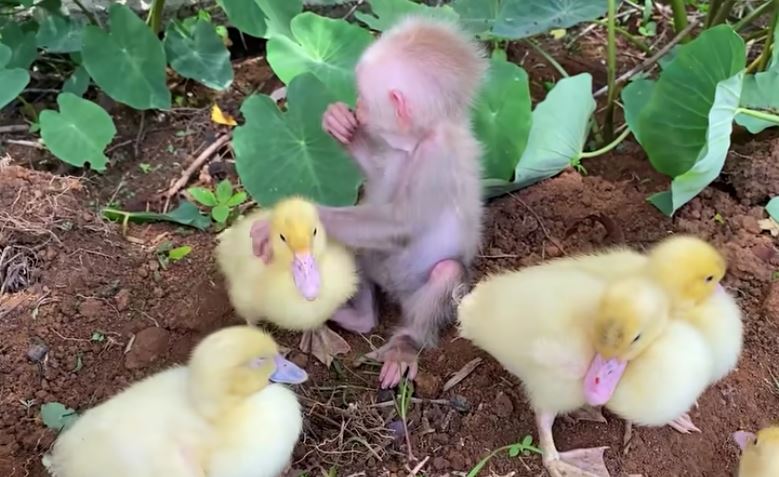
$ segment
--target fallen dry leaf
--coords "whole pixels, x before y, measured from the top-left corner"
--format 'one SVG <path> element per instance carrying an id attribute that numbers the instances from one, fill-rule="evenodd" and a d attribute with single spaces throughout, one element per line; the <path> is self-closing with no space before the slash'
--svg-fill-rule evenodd
<path id="1" fill-rule="evenodd" d="M 218 105 L 214 104 L 212 108 L 211 115 L 211 120 L 215 123 L 223 125 L 232 126 L 230 127 L 237 126 L 237 121 L 233 117 L 228 114 L 224 113 Z"/>
<path id="2" fill-rule="evenodd" d="M 779 223 L 775 221 L 775 220 L 771 218 L 766 218 L 768 219 L 764 219 L 757 221 L 762 231 L 767 231 L 774 237 L 779 237 Z"/>
<path id="3" fill-rule="evenodd" d="M 458 384 L 467 377 L 481 364 L 482 360 L 481 358 L 475 358 L 469 362 L 461 369 L 450 378 L 445 384 L 443 388 L 443 393 L 451 389 Z"/>

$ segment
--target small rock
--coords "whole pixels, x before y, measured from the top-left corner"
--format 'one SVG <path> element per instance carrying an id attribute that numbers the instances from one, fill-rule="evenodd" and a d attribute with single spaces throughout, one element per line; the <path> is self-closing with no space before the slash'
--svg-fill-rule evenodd
<path id="1" fill-rule="evenodd" d="M 89 298 L 80 303 L 78 310 L 79 314 L 86 318 L 97 318 L 103 316 L 103 304 L 100 300 L 93 298 Z"/>
<path id="2" fill-rule="evenodd" d="M 742 227 L 749 233 L 757 235 L 761 233 L 761 228 L 757 221 L 754 217 L 748 216 L 742 216 Z"/>
<path id="3" fill-rule="evenodd" d="M 394 398 L 394 392 L 390 389 L 380 389 L 377 394 L 377 402 L 383 402 L 392 401 Z"/>
<path id="4" fill-rule="evenodd" d="M 766 244 L 759 244 L 752 247 L 752 253 L 766 263 L 771 263 L 777 254 L 774 248 Z"/>
<path id="5" fill-rule="evenodd" d="M 130 289 L 122 289 L 116 294 L 114 298 L 116 306 L 118 311 L 121 312 L 125 311 L 129 307 L 130 293 Z"/>
<path id="6" fill-rule="evenodd" d="M 432 374 L 426 372 L 420 371 L 414 380 L 417 393 L 420 397 L 429 399 L 436 398 L 440 392 L 442 383 L 440 378 Z"/>
<path id="7" fill-rule="evenodd" d="M 142 278 L 146 278 L 149 276 L 149 272 L 145 267 L 141 267 L 138 271 L 138 275 Z"/>
<path id="8" fill-rule="evenodd" d="M 453 408 L 460 412 L 467 412 L 470 410 L 471 406 L 467 399 L 461 395 L 455 395 L 450 401 Z"/>
<path id="9" fill-rule="evenodd" d="M 772 318 L 779 323 L 779 281 L 772 284 L 767 296 L 763 304 L 763 308 L 765 313 L 768 317 Z"/>
<path id="10" fill-rule="evenodd" d="M 433 434 L 432 439 L 433 442 L 440 445 L 445 445 L 449 443 L 450 442 L 450 438 L 448 434 L 440 433 L 435 433 L 437 434 Z"/>
<path id="11" fill-rule="evenodd" d="M 155 327 L 151 327 L 143 330 L 136 334 L 132 349 L 125 355 L 125 367 L 129 370 L 142 368 L 153 363 L 165 354 L 168 348 L 170 333 L 164 329 Z"/>
<path id="12" fill-rule="evenodd" d="M 153 290 L 154 297 L 161 298 L 165 296 L 165 291 L 160 287 L 155 287 Z"/>
<path id="13" fill-rule="evenodd" d="M 56 258 L 57 254 L 58 256 L 58 251 L 53 247 L 51 246 L 47 246 L 44 252 L 44 259 L 47 261 L 51 261 Z"/>
<path id="14" fill-rule="evenodd" d="M 439 456 L 440 457 L 435 457 L 432 464 L 434 469 L 441 471 L 444 470 L 451 470 L 450 467 L 451 465 L 449 461 L 444 458 Z"/>
<path id="15" fill-rule="evenodd" d="M 465 459 L 464 458 L 459 451 L 455 449 L 451 449 L 447 454 L 448 459 L 452 468 L 456 470 L 464 470 L 466 467 Z"/>
<path id="16" fill-rule="evenodd" d="M 498 394 L 493 404 L 493 410 L 496 415 L 502 418 L 506 418 L 510 417 L 514 409 L 512 401 L 508 395 L 501 391 Z"/>
<path id="17" fill-rule="evenodd" d="M 545 250 L 546 256 L 550 258 L 556 258 L 561 256 L 562 252 L 559 247 L 551 243 L 550 243 L 546 245 Z"/>
<path id="18" fill-rule="evenodd" d="M 36 363 L 44 359 L 49 350 L 49 349 L 45 344 L 41 343 L 33 343 L 28 349 L 26 355 L 29 360 Z"/>
<path id="19" fill-rule="evenodd" d="M 289 360 L 298 366 L 304 369 L 307 367 L 308 361 L 308 356 L 304 353 L 298 351 L 290 353 Z"/>

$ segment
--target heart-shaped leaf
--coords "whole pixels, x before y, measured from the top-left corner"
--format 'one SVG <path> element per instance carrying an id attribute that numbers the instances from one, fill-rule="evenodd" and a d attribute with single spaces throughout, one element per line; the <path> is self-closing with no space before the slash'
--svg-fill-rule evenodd
<path id="1" fill-rule="evenodd" d="M 763 72 L 753 75 L 747 75 L 744 80 L 744 84 L 741 99 L 741 105 L 747 108 L 769 110 L 774 113 L 779 113 L 779 67 L 774 70 Z M 752 134 L 757 134 L 769 127 L 777 126 L 777 124 L 741 113 L 734 118 L 738 124 L 744 127 Z"/>
<path id="2" fill-rule="evenodd" d="M 109 11 L 111 31 L 107 33 L 95 26 L 90 25 L 85 28 L 82 52 L 84 65 L 96 84 L 115 100 L 140 110 L 151 109 L 168 109 L 171 105 L 171 95 L 166 84 L 165 69 L 166 63 L 163 45 L 142 20 L 126 6 L 114 2 Z"/>
<path id="3" fill-rule="evenodd" d="M 330 205 L 349 205 L 354 203 L 361 177 L 355 166 L 336 142 L 322 131 L 321 118 L 327 106 L 333 99 L 324 84 L 311 74 L 302 74 L 290 82 L 287 93 L 287 111 L 282 113 L 271 98 L 264 95 L 252 96 L 245 101 L 241 108 L 245 121 L 245 125 L 235 128 L 233 136 L 233 145 L 236 155 L 236 167 L 242 183 L 251 196 L 264 207 L 272 206 L 277 200 L 295 194 L 303 195 L 319 203 Z"/>
<path id="4" fill-rule="evenodd" d="M 371 5 L 372 14 L 356 11 L 353 16 L 373 30 L 384 31 L 388 29 L 405 17 L 411 15 L 421 15 L 430 17 L 456 21 L 458 17 L 457 13 L 448 5 L 437 7 L 432 7 L 409 0 L 370 0 L 367 2 Z"/>
<path id="5" fill-rule="evenodd" d="M 361 53 L 372 42 L 372 35 L 366 30 L 342 20 L 335 20 L 319 16 L 311 12 L 303 12 L 291 21 L 292 38 L 280 36 L 272 37 L 267 44 L 267 57 L 272 69 L 285 84 L 289 84 L 296 76 L 306 72 L 311 72 L 324 84 L 337 100 L 353 104 L 355 96 L 354 77 L 354 67 Z"/>
<path id="6" fill-rule="evenodd" d="M 42 138 L 47 148 L 59 159 L 71 165 L 82 167 L 88 163 L 92 169 L 99 171 L 105 170 L 108 159 L 103 152 L 116 134 L 116 129 L 112 120 L 106 111 L 96 104 L 70 93 L 62 93 L 56 98 L 60 111 L 44 110 L 40 115 L 39 120 Z"/>
<path id="7" fill-rule="evenodd" d="M 71 76 L 64 82 L 62 90 L 64 92 L 69 92 L 82 97 L 90 85 L 90 78 L 89 74 L 84 66 L 81 65 L 76 68 Z"/>
<path id="8" fill-rule="evenodd" d="M 766 210 L 773 220 L 779 222 L 779 196 L 778 196 L 771 199 L 766 206 Z"/>
<path id="9" fill-rule="evenodd" d="M 4 26 L 0 31 L 0 42 L 11 49 L 12 55 L 6 64 L 8 68 L 20 68 L 25 70 L 29 69 L 37 56 L 36 31 L 24 29 L 18 22 L 12 22 Z"/>
<path id="10" fill-rule="evenodd" d="M 652 164 L 658 171 L 673 177 L 686 173 L 699 159 L 702 149 L 707 142 L 707 130 L 710 126 L 710 111 L 714 103 L 716 90 L 720 81 L 731 78 L 745 67 L 745 49 L 743 40 L 730 26 L 721 25 L 702 32 L 696 39 L 680 48 L 678 54 L 664 70 L 651 91 L 650 97 L 642 104 L 632 104 L 630 95 L 623 96 L 628 114 L 638 118 L 628 122 L 629 126 L 647 153 Z"/>
<path id="11" fill-rule="evenodd" d="M 488 198 L 528 186 L 557 174 L 570 165 L 578 163 L 582 153 L 588 130 L 589 120 L 596 107 L 592 94 L 592 77 L 588 72 L 560 80 L 532 113 L 532 123 L 526 147 L 515 169 L 514 179 L 512 183 L 496 180 L 488 180 L 484 182 Z"/>
<path id="12" fill-rule="evenodd" d="M 212 89 L 223 90 L 229 87 L 233 80 L 233 70 L 230 61 L 230 55 L 212 23 L 199 19 L 188 32 L 175 22 L 169 23 L 165 34 L 164 45 L 167 58 L 172 68 L 183 77 L 192 79 L 199 82 Z"/>
<path id="13" fill-rule="evenodd" d="M 651 202 L 666 215 L 670 216 L 683 205 L 693 198 L 718 177 L 724 164 L 730 144 L 730 138 L 732 131 L 732 124 L 738 108 L 744 76 L 743 70 L 734 76 L 719 83 L 716 88 L 714 101 L 710 110 L 705 145 L 701 150 L 695 164 L 685 173 L 677 176 L 673 179 L 670 191 L 663 192 L 656 194 L 650 198 Z"/>
<path id="14" fill-rule="evenodd" d="M 71 426 L 78 419 L 78 414 L 72 409 L 66 407 L 62 404 L 58 402 L 52 402 L 41 405 L 41 418 L 45 426 L 58 432 Z"/>
<path id="15" fill-rule="evenodd" d="M 65 17 L 58 13 L 52 13 L 45 10 L 37 10 L 36 13 L 44 12 L 38 15 L 39 28 L 36 37 L 38 47 L 52 53 L 68 53 L 80 51 L 82 44 L 84 28 L 84 23 L 71 17 Z"/>
<path id="16" fill-rule="evenodd" d="M 525 38 L 551 30 L 568 28 L 582 22 L 593 20 L 604 15 L 607 9 L 607 0 L 456 0 L 453 7 L 460 15 L 464 23 L 474 31 L 481 32 L 490 27 L 494 36 L 511 39 Z"/>
<path id="17" fill-rule="evenodd" d="M 20 94 L 28 84 L 30 79 L 29 74 L 25 69 L 17 68 L 10 68 L 7 66 L 12 57 L 12 52 L 10 48 L 0 42 L 0 110 L 4 107 Z"/>
<path id="18" fill-rule="evenodd" d="M 493 57 L 490 62 L 490 68 L 487 79 L 477 100 L 473 114 L 474 127 L 478 138 L 485 147 L 485 153 L 483 159 L 484 178 L 502 179 L 507 181 L 512 179 L 514 169 L 526 146 L 531 124 L 531 103 L 527 73 L 520 67 L 501 58 Z"/>
<path id="19" fill-rule="evenodd" d="M 302 11 L 303 4 L 302 0 L 217 0 L 218 4 L 222 7 L 231 23 L 243 32 L 256 37 L 269 38 L 277 35 L 292 36 L 289 27 L 291 19 Z"/>

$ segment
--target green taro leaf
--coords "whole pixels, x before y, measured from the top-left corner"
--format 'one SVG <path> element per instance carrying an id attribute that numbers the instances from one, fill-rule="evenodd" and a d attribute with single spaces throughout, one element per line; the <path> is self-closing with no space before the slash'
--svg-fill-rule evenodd
<path id="1" fill-rule="evenodd" d="M 209 217 L 201 213 L 197 206 L 188 201 L 182 201 L 177 208 L 165 214 L 150 212 L 127 212 L 112 208 L 104 208 L 102 212 L 104 217 L 109 220 L 124 220 L 142 223 L 152 221 L 165 221 L 187 226 L 193 227 L 199 230 L 206 230 L 211 226 L 211 221 Z"/>
<path id="2" fill-rule="evenodd" d="M 354 104 L 355 92 L 353 70 L 359 56 L 372 40 L 372 36 L 369 31 L 342 20 L 336 20 L 322 17 L 310 12 L 304 12 L 293 19 L 291 23 L 292 37 L 272 37 L 267 44 L 267 53 L 268 61 L 276 75 L 287 85 L 297 76 L 310 71 L 334 94 L 336 100 Z"/>
<path id="3" fill-rule="evenodd" d="M 732 77 L 720 82 L 716 88 L 714 101 L 708 115 L 708 126 L 706 134 L 706 143 L 702 149 L 693 167 L 683 174 L 676 176 L 672 181 L 671 190 L 653 195 L 649 200 L 665 214 L 669 216 L 694 197 L 707 186 L 718 177 L 724 164 L 730 144 L 733 120 L 739 105 L 744 74 L 742 70 Z"/>
<path id="4" fill-rule="evenodd" d="M 384 31 L 388 29 L 404 17 L 410 15 L 419 15 L 453 21 L 458 20 L 458 15 L 451 7 L 447 5 L 439 7 L 431 7 L 408 0 L 370 0 L 367 2 L 371 5 L 372 14 L 356 11 L 353 16 L 373 30 Z"/>
<path id="5" fill-rule="evenodd" d="M 630 82 L 622 91 L 621 95 L 624 105 L 624 113 L 627 124 L 637 141 L 641 144 L 641 138 L 639 135 L 638 121 L 639 115 L 650 99 L 655 82 L 649 79 L 641 78 Z"/>
<path id="6" fill-rule="evenodd" d="M 126 6 L 114 3 L 109 10 L 111 31 L 107 33 L 95 26 L 90 25 L 85 28 L 82 53 L 84 65 L 96 84 L 115 100 L 140 110 L 153 109 L 168 109 L 171 105 L 171 94 L 166 85 L 165 68 L 165 54 L 162 44 L 142 20 L 138 17 Z"/>
<path id="7" fill-rule="evenodd" d="M 66 407 L 62 404 L 58 402 L 52 402 L 41 405 L 41 418 L 45 426 L 51 429 L 59 432 L 68 428 L 77 420 L 78 416 L 74 410 Z"/>
<path id="8" fill-rule="evenodd" d="M 215 192 L 216 199 L 218 203 L 222 204 L 227 202 L 231 198 L 233 194 L 233 187 L 229 180 L 225 179 L 218 183 Z"/>
<path id="9" fill-rule="evenodd" d="M 607 0 L 456 0 L 453 7 L 460 15 L 464 23 L 473 31 L 483 31 L 487 28 L 491 28 L 491 33 L 495 36 L 510 39 L 519 39 L 546 32 L 552 29 L 568 28 L 582 22 L 596 19 L 604 15 L 607 9 Z"/>
<path id="10" fill-rule="evenodd" d="M 29 73 L 25 69 L 19 68 L 9 68 L 7 65 L 12 57 L 12 53 L 11 49 L 0 42 L 0 110 L 17 97 L 24 89 L 30 81 Z"/>
<path id="11" fill-rule="evenodd" d="M 557 174 L 567 167 L 578 162 L 582 153 L 588 130 L 589 120 L 596 107 L 592 94 L 592 76 L 586 72 L 560 80 L 532 113 L 532 123 L 526 148 L 516 167 L 513 182 L 490 180 L 485 181 L 487 197 L 491 197 L 528 186 Z"/>
<path id="12" fill-rule="evenodd" d="M 90 85 L 90 78 L 89 74 L 84 66 L 81 65 L 76 68 L 71 76 L 64 82 L 62 90 L 64 92 L 69 92 L 82 97 Z"/>
<path id="13" fill-rule="evenodd" d="M 80 51 L 82 44 L 84 28 L 84 23 L 71 17 L 65 17 L 58 13 L 53 13 L 47 12 L 39 17 L 39 28 L 36 36 L 37 46 L 51 53 L 68 53 Z"/>
<path id="14" fill-rule="evenodd" d="M 0 42 L 11 49 L 12 55 L 6 64 L 8 68 L 19 68 L 28 70 L 37 57 L 36 31 L 25 31 L 17 21 L 6 25 L 0 31 Z"/>
<path id="15" fill-rule="evenodd" d="M 40 115 L 41 136 L 47 148 L 59 159 L 71 165 L 82 167 L 88 163 L 93 170 L 100 171 L 105 170 L 108 159 L 103 152 L 116 134 L 116 129 L 112 120 L 106 111 L 96 104 L 70 93 L 62 93 L 56 98 L 60 111 L 44 110 Z"/>
<path id="16" fill-rule="evenodd" d="M 202 187 L 194 187 L 187 189 L 190 194 L 196 201 L 205 206 L 212 207 L 216 206 L 219 202 L 217 198 L 213 192 L 209 190 Z"/>
<path id="17" fill-rule="evenodd" d="M 183 77 L 195 80 L 210 88 L 217 90 L 224 90 L 232 84 L 233 78 L 233 70 L 230 61 L 230 55 L 212 23 L 203 20 L 198 20 L 189 33 L 174 22 L 169 23 L 165 34 L 164 45 L 167 58 L 172 68 Z"/>
<path id="18" fill-rule="evenodd" d="M 779 67 L 778 69 L 745 76 L 743 89 L 741 99 L 741 106 L 752 109 L 767 110 L 774 114 L 779 113 Z M 777 124 L 740 113 L 735 118 L 736 123 L 744 127 L 752 134 L 757 134 L 769 127 L 777 126 Z"/>
<path id="19" fill-rule="evenodd" d="M 291 19 L 303 10 L 303 0 L 217 0 L 218 4 L 222 7 L 231 23 L 243 32 L 253 36 L 269 38 L 277 35 L 292 36 L 289 27 Z"/>
<path id="20" fill-rule="evenodd" d="M 287 111 L 282 113 L 270 97 L 263 95 L 249 97 L 240 108 L 246 123 L 234 129 L 233 144 L 236 155 L 236 167 L 243 186 L 252 197 L 264 207 L 270 206 L 280 199 L 297 193 L 325 205 L 351 205 L 355 201 L 360 180 L 359 172 L 340 146 L 321 129 L 321 117 L 327 106 L 333 99 L 324 84 L 310 73 L 298 76 L 290 83 L 287 93 Z"/>
<path id="21" fill-rule="evenodd" d="M 655 84 L 648 99 L 642 98 L 645 103 L 642 108 L 630 102 L 630 95 L 622 96 L 626 101 L 625 108 L 634 115 L 639 111 L 636 118 L 629 120 L 630 129 L 640 141 L 655 169 L 674 178 L 685 173 L 698 161 L 701 150 L 707 142 L 707 131 L 710 119 L 709 112 L 714 104 L 715 94 L 719 82 L 732 77 L 745 67 L 745 49 L 743 39 L 727 25 L 721 25 L 705 31 L 690 43 L 681 47 L 672 62 L 668 64 Z"/>
<path id="22" fill-rule="evenodd" d="M 779 196 L 778 196 L 771 199 L 766 206 L 766 210 L 771 217 L 774 221 L 779 222 Z"/>
<path id="23" fill-rule="evenodd" d="M 512 180 L 514 169 L 526 146 L 531 124 L 531 101 L 527 74 L 524 69 L 501 58 L 492 57 L 487 79 L 477 100 L 473 114 L 474 127 L 478 138 L 485 147 L 484 162 L 484 178 Z"/>

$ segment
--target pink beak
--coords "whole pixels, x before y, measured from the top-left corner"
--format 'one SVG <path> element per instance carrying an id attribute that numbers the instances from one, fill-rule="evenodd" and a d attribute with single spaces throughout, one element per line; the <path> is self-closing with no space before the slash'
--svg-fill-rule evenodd
<path id="1" fill-rule="evenodd" d="M 311 301 L 315 300 L 318 296 L 320 288 L 320 276 L 317 264 L 313 257 L 309 252 L 295 254 L 292 265 L 292 273 L 294 282 L 301 295 L 307 300 Z"/>
<path id="2" fill-rule="evenodd" d="M 606 361 L 600 354 L 596 354 L 585 376 L 584 387 L 584 391 L 586 402 L 592 406 L 599 406 L 604 404 L 610 400 L 627 366 L 627 362 L 613 358 Z"/>

